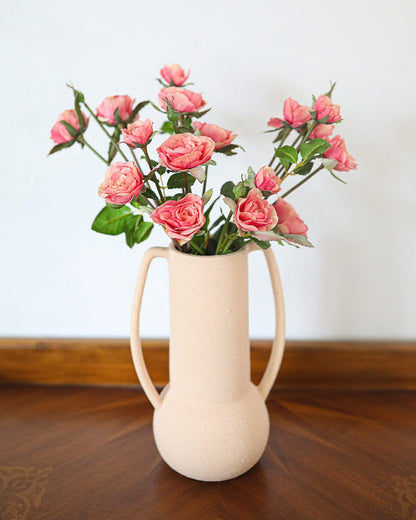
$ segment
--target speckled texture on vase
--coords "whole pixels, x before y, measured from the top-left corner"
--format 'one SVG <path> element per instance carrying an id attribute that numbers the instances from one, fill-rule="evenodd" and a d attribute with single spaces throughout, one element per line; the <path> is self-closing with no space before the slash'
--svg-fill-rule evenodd
<path id="1" fill-rule="evenodd" d="M 250 350 L 248 324 L 248 248 L 223 256 L 198 256 L 183 254 L 171 248 L 153 248 L 144 260 L 139 278 L 132 319 L 132 351 L 137 373 L 149 398 L 155 406 L 153 430 L 157 447 L 164 461 L 179 473 L 194 479 L 206 481 L 220 481 L 234 478 L 248 471 L 261 458 L 267 443 L 269 432 L 269 420 L 265 399 L 279 369 L 284 345 L 284 323 L 279 327 L 279 341 L 275 341 L 268 368 L 261 384 L 257 386 L 250 381 Z M 151 259 L 157 256 L 168 258 L 170 289 L 170 320 L 171 326 L 169 362 L 170 382 L 159 396 L 153 387 L 144 365 L 138 333 L 138 317 L 134 314 L 139 312 L 144 281 Z M 266 257 L 269 265 L 276 300 L 282 297 L 277 268 L 270 252 Z M 284 322 L 283 306 L 280 300 L 278 318 Z"/>

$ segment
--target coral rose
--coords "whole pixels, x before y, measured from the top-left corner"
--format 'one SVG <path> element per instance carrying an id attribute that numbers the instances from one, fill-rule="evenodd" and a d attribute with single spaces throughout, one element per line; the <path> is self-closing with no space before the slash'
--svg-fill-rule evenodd
<path id="1" fill-rule="evenodd" d="M 170 104 L 173 109 L 179 112 L 184 113 L 196 112 L 207 103 L 202 99 L 202 94 L 196 93 L 183 88 L 173 87 L 167 87 L 160 90 L 158 97 L 160 106 L 163 110 L 167 110 L 167 106 L 166 101 Z"/>
<path id="2" fill-rule="evenodd" d="M 51 131 L 50 137 L 55 143 L 60 144 L 72 141 L 74 138 L 69 133 L 65 127 L 61 122 L 62 120 L 66 122 L 72 126 L 75 130 L 79 131 L 80 127 L 79 123 L 78 118 L 74 109 L 66 110 L 59 116 L 57 121 L 52 128 Z M 88 125 L 88 119 L 84 113 L 82 112 L 83 117 L 85 122 L 85 129 Z"/>
<path id="3" fill-rule="evenodd" d="M 307 239 L 307 234 L 308 228 L 305 223 L 301 220 L 299 216 L 292 206 L 282 198 L 280 196 L 274 205 L 274 208 L 278 217 L 278 227 L 281 233 L 286 234 L 303 235 Z"/>
<path id="4" fill-rule="evenodd" d="M 335 170 L 342 171 L 349 171 L 358 167 L 355 160 L 347 150 L 344 139 L 337 135 L 328 141 L 331 147 L 323 153 L 324 157 L 331 159 L 335 159 L 338 163 L 334 168 Z"/>
<path id="5" fill-rule="evenodd" d="M 99 120 L 109 125 L 117 125 L 114 113 L 118 108 L 118 113 L 121 120 L 124 122 L 128 120 L 132 114 L 134 102 L 135 100 L 130 98 L 130 96 L 126 95 L 117 95 L 105 98 L 103 102 L 99 105 L 96 111 L 96 114 Z"/>
<path id="6" fill-rule="evenodd" d="M 100 186 L 97 193 L 108 202 L 113 204 L 122 205 L 126 204 L 132 200 L 133 198 L 138 196 L 143 187 L 143 175 L 137 167 L 134 162 L 113 162 L 106 172 L 104 181 Z"/>
<path id="7" fill-rule="evenodd" d="M 318 124 L 311 133 L 310 135 L 310 139 L 320 138 L 323 139 L 328 140 L 329 137 L 332 133 L 334 126 L 335 125 L 319 124 Z"/>
<path id="8" fill-rule="evenodd" d="M 211 159 L 215 147 L 215 143 L 211 138 L 202 136 L 196 136 L 190 133 L 185 133 L 181 134 L 175 134 L 171 136 L 165 141 L 161 145 L 157 150 L 162 165 L 173 171 L 188 171 L 201 165 L 207 162 Z"/>
<path id="9" fill-rule="evenodd" d="M 289 124 L 294 128 L 298 128 L 313 118 L 310 113 L 310 107 L 301 105 L 291 98 L 287 98 L 284 103 L 283 113 L 285 121 Z"/>
<path id="10" fill-rule="evenodd" d="M 141 121 L 139 120 L 127 125 L 127 128 L 122 130 L 123 142 L 134 148 L 139 145 L 143 146 L 147 144 L 153 132 L 153 128 L 152 123 L 149 119 Z"/>
<path id="11" fill-rule="evenodd" d="M 234 215 L 234 219 L 236 224 L 239 229 L 239 233 L 242 234 L 241 231 L 246 232 L 271 231 L 275 227 L 278 221 L 277 215 L 275 210 L 262 196 L 260 189 L 252 188 L 248 194 L 247 198 L 243 198 L 238 200 L 236 209 Z"/>
<path id="12" fill-rule="evenodd" d="M 152 220 L 156 223 L 160 224 L 164 227 L 165 231 L 169 237 L 175 239 L 181 245 L 189 242 L 196 233 L 201 229 L 205 222 L 205 216 L 203 213 L 203 202 L 201 197 L 189 192 L 186 196 L 178 200 L 168 200 L 154 210 L 152 214 Z"/>
<path id="13" fill-rule="evenodd" d="M 170 65 L 166 65 L 159 71 L 162 77 L 168 84 L 172 83 L 176 86 L 181 86 L 186 82 L 189 77 L 190 71 L 186 74 L 183 68 L 178 64 L 177 63 Z"/>
<path id="14" fill-rule="evenodd" d="M 254 182 L 256 187 L 262 191 L 268 191 L 274 194 L 278 193 L 280 190 L 281 180 L 276 174 L 273 168 L 268 166 L 264 166 L 259 170 L 255 176 Z"/>
<path id="15" fill-rule="evenodd" d="M 276 129 L 282 128 L 284 126 L 283 124 L 283 120 L 279 118 L 270 118 L 267 124 L 269 126 Z"/>
<path id="16" fill-rule="evenodd" d="M 316 112 L 316 120 L 322 120 L 328 116 L 327 123 L 334 123 L 341 120 L 340 109 L 340 105 L 334 105 L 330 97 L 322 95 L 318 97 L 313 106 L 313 108 Z"/>
<path id="17" fill-rule="evenodd" d="M 193 124 L 194 128 L 199 130 L 199 131 L 202 136 L 210 137 L 215 143 L 215 150 L 218 150 L 228 145 L 236 138 L 238 134 L 234 134 L 232 131 L 223 129 L 223 128 L 215 124 L 202 123 L 196 120 Z"/>

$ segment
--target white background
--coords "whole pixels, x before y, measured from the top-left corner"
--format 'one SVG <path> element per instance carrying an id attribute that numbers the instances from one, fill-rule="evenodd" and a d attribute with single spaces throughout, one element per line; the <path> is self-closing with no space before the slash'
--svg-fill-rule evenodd
<path id="1" fill-rule="evenodd" d="M 341 105 L 344 121 L 337 129 L 360 166 L 357 172 L 343 174 L 347 187 L 323 173 L 289 198 L 309 227 L 313 250 L 274 246 L 282 274 L 286 298 L 289 338 L 412 338 L 416 337 L 415 222 L 416 173 L 415 168 L 415 38 L 416 6 L 415 0 L 377 1 L 218 1 L 201 2 L 193 1 L 23 1 L 1 3 L 1 116 L 0 335 L 35 336 L 127 336 L 133 287 L 142 255 L 147 247 L 169 243 L 162 230 L 156 230 L 148 242 L 129 250 L 121 237 L 102 236 L 89 230 L 92 220 L 103 205 L 96 193 L 106 167 L 87 151 L 74 148 L 46 159 L 50 129 L 60 112 L 73 106 L 71 94 L 64 84 L 72 80 L 94 108 L 108 95 L 127 93 L 139 100 L 156 99 L 159 85 L 154 79 L 163 63 L 178 62 L 192 70 L 192 79 L 213 110 L 205 119 L 236 131 L 247 154 L 218 160 L 219 166 L 209 174 L 217 187 L 230 178 L 236 180 L 251 164 L 256 170 L 269 160 L 272 151 L 270 135 L 262 133 L 270 116 L 280 116 L 284 99 L 290 96 L 305 104 L 328 88 L 330 78 L 338 81 L 333 100 Z M 151 268 L 142 320 L 143 337 L 164 337 L 169 334 L 166 267 L 161 259 Z M 274 329 L 270 284 L 263 259 L 253 254 L 250 283 L 252 337 L 271 337 Z M 92 123 L 87 136 L 101 151 L 107 145 Z M 148 108 L 141 114 L 158 122 L 158 116 Z"/>

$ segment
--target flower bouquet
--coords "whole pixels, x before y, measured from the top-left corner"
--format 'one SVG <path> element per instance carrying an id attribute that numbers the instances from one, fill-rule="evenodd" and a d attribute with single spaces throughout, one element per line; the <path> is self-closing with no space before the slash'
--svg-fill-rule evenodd
<path id="1" fill-rule="evenodd" d="M 252 241 L 262 248 L 268 248 L 271 242 L 311 247 L 307 234 L 308 228 L 286 197 L 324 169 L 343 183 L 333 171 L 346 172 L 356 168 L 356 163 L 347 150 L 343 138 L 338 135 L 332 136 L 336 124 L 341 122 L 340 107 L 332 103 L 333 84 L 327 93 L 313 98 L 311 106 L 301 105 L 290 97 L 284 101 L 283 118 L 272 117 L 268 122 L 273 139 L 273 153 L 269 162 L 256 169 L 249 167 L 238 181 L 226 180 L 216 197 L 208 187 L 209 170 L 216 166 L 214 158 L 216 154 L 234 155 L 243 148 L 234 142 L 238 135 L 215 124 L 200 121 L 209 111 L 202 95 L 186 88 L 189 76 L 178 63 L 162 67 L 158 81 L 163 85 L 158 95 L 158 105 L 148 101 L 137 102 L 128 95 L 108 96 L 93 112 L 80 91 L 71 86 L 74 96 L 74 109 L 63 111 L 51 131 L 51 138 L 56 144 L 49 153 L 53 154 L 76 144 L 91 150 L 108 168 L 97 193 L 106 203 L 93 222 L 92 230 L 113 236 L 124 233 L 128 247 L 148 239 L 155 223 L 161 225 L 178 250 L 194 255 L 222 255 L 239 250 Z M 109 139 L 108 154 L 99 153 L 85 137 L 91 116 Z M 141 119 L 141 112 L 150 105 L 163 117 L 157 130 L 150 119 Z M 223 203 L 216 219 L 213 210 L 220 199 Z M 158 140 L 156 150 L 150 150 Z M 283 190 L 291 181 L 291 186 Z"/>
<path id="2" fill-rule="evenodd" d="M 308 228 L 285 197 L 325 169 L 337 178 L 334 171 L 348 171 L 357 167 L 340 136 L 331 137 L 336 124 L 341 121 L 340 108 L 331 101 L 334 84 L 327 93 L 313 99 L 312 106 L 304 106 L 289 98 L 284 102 L 283 118 L 271 118 L 268 123 L 274 144 L 271 160 L 255 170 L 250 166 L 238 181 L 226 180 L 215 197 L 208 185 L 216 154 L 235 155 L 241 148 L 235 141 L 238 135 L 215 124 L 199 121 L 208 111 L 202 95 L 186 88 L 189 74 L 176 64 L 162 67 L 157 105 L 147 100 L 137 103 L 127 95 L 108 97 L 93 112 L 82 93 L 73 87 L 74 108 L 61 114 L 50 135 L 56 144 L 51 154 L 77 144 L 94 152 L 108 168 L 98 192 L 106 204 L 92 223 L 92 230 L 109 235 L 124 234 L 129 247 L 149 237 L 155 223 L 161 225 L 173 242 L 168 248 L 152 247 L 144 254 L 135 291 L 131 324 L 131 343 L 133 362 L 143 389 L 154 407 L 153 430 L 157 447 L 164 460 L 179 473 L 198 480 L 217 481 L 233 478 L 249 470 L 261 457 L 268 439 L 269 419 L 265 401 L 277 375 L 284 351 L 285 327 L 283 296 L 278 269 L 269 243 L 311 246 L 307 236 Z M 140 308 L 149 265 L 155 257 L 167 258 L 169 268 L 170 306 L 169 383 L 159 395 L 145 367 L 139 333 Z M 265 255 L 271 279 L 276 309 L 276 333 L 267 367 L 259 386 L 250 381 L 250 347 L 248 331 L 248 252 L 260 249 Z M 107 155 L 97 151 L 85 137 L 91 116 L 109 139 Z M 140 118 L 142 109 L 150 105 L 163 116 L 156 131 L 152 120 Z M 221 198 L 220 211 L 212 211 Z M 294 180 L 287 190 L 282 188 Z"/>

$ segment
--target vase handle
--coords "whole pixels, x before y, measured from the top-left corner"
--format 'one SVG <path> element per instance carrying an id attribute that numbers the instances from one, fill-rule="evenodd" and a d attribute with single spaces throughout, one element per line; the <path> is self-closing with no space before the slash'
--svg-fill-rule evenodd
<path id="1" fill-rule="evenodd" d="M 135 369 L 139 380 L 144 391 L 154 408 L 158 408 L 161 404 L 162 400 L 150 377 L 145 364 L 139 332 L 140 312 L 143 294 L 148 271 L 151 261 L 155 258 L 159 257 L 168 258 L 168 248 L 162 247 L 153 247 L 148 249 L 143 258 L 140 268 L 137 281 L 133 302 L 131 321 L 131 352 Z"/>
<path id="2" fill-rule="evenodd" d="M 270 356 L 269 361 L 263 376 L 258 386 L 261 396 L 266 400 L 277 376 L 280 368 L 283 356 L 285 344 L 285 312 L 282 286 L 278 267 L 271 247 L 267 249 L 263 250 L 253 243 L 249 244 L 249 252 L 259 250 L 263 251 L 266 259 L 273 289 L 275 308 L 275 335 Z"/>

